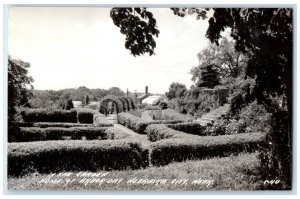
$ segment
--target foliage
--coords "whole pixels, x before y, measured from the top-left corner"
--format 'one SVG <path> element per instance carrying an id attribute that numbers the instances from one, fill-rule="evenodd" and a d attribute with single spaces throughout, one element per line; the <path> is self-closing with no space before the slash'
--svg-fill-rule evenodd
<path id="1" fill-rule="evenodd" d="M 71 127 L 67 128 L 59 127 L 49 127 L 45 128 L 33 127 L 20 127 L 18 132 L 15 132 L 16 136 L 16 141 L 19 142 L 43 141 L 48 140 L 63 140 L 67 138 L 65 137 L 68 137 L 73 140 L 81 140 L 83 137 L 88 140 L 101 139 L 99 140 L 107 139 L 107 135 L 106 135 L 105 131 L 108 127 Z"/>
<path id="2" fill-rule="evenodd" d="M 187 122 L 185 123 L 171 124 L 167 124 L 166 126 L 174 130 L 179 131 L 186 133 L 191 134 L 202 136 L 205 136 L 210 135 L 212 134 L 207 134 L 206 127 L 202 126 L 200 123 L 196 122 Z"/>
<path id="3" fill-rule="evenodd" d="M 28 75 L 28 69 L 30 66 L 30 64 L 21 60 L 12 59 L 9 55 L 8 60 L 8 113 L 8 122 L 10 123 L 16 121 L 17 115 L 17 109 L 20 107 L 24 107 L 29 106 L 28 102 L 32 95 L 32 94 L 28 89 L 29 87 L 33 88 L 31 84 L 33 82 L 33 78 L 32 77 Z"/>
<path id="4" fill-rule="evenodd" d="M 115 127 L 109 127 L 111 128 L 107 128 L 105 132 L 107 137 L 107 139 L 115 140 L 120 139 L 128 138 L 132 138 L 132 136 L 120 129 Z"/>
<path id="5" fill-rule="evenodd" d="M 266 110 L 265 106 L 254 101 L 247 106 L 244 106 L 239 113 L 234 115 L 231 112 L 220 119 L 215 121 L 213 126 L 207 127 L 207 134 L 216 135 L 229 135 L 243 133 L 267 132 L 269 132 L 271 127 L 271 119 L 270 121 L 271 114 Z"/>
<path id="6" fill-rule="evenodd" d="M 77 109 L 77 120 L 80 124 L 81 123 L 93 124 L 93 119 L 95 111 L 94 111 L 90 109 Z"/>
<path id="7" fill-rule="evenodd" d="M 150 141 L 155 142 L 159 140 L 166 139 L 174 138 L 176 135 L 176 138 L 188 138 L 193 136 L 180 131 L 174 130 L 171 128 L 170 128 L 163 124 L 152 124 L 148 126 L 147 126 L 146 130 L 147 136 Z"/>
<path id="8" fill-rule="evenodd" d="M 70 94 L 68 93 L 66 93 L 62 95 L 59 100 L 58 108 L 64 109 L 65 110 L 69 110 L 74 108 L 73 102 L 71 98 L 70 99 Z"/>
<path id="9" fill-rule="evenodd" d="M 199 77 L 201 77 L 202 68 L 208 65 L 215 65 L 216 69 L 222 78 L 230 78 L 228 77 L 236 78 L 239 76 L 245 75 L 245 71 L 246 65 L 248 61 L 248 56 L 239 52 L 234 48 L 235 42 L 226 38 L 225 36 L 220 39 L 220 44 L 218 45 L 211 43 L 197 55 L 199 60 L 199 66 L 192 68 L 191 72 L 192 76 L 192 80 L 196 82 L 198 81 Z"/>
<path id="10" fill-rule="evenodd" d="M 120 88 L 116 87 L 110 87 L 112 88 L 108 89 L 108 93 L 109 95 L 120 96 L 125 96 L 125 94 Z"/>
<path id="11" fill-rule="evenodd" d="M 151 163 L 156 166 L 165 165 L 170 163 L 174 161 L 179 162 L 187 160 L 204 159 L 218 156 L 219 157 L 227 156 L 230 154 L 237 154 L 244 151 L 250 152 L 254 151 L 258 149 L 258 145 L 264 145 L 266 135 L 261 133 L 250 133 L 248 134 L 229 135 L 217 136 L 205 136 L 197 139 L 193 138 L 179 139 L 167 139 L 155 142 L 151 146 L 152 149 L 150 155 Z"/>
<path id="12" fill-rule="evenodd" d="M 82 100 L 82 105 L 83 107 L 89 104 L 90 103 L 89 96 L 87 93 Z"/>
<path id="13" fill-rule="evenodd" d="M 187 89 L 185 85 L 177 82 L 174 82 L 170 85 L 169 90 L 169 91 L 165 93 L 166 97 L 170 100 L 176 98 L 180 98 L 184 97 L 186 92 L 187 92 Z"/>
<path id="14" fill-rule="evenodd" d="M 99 105 L 99 112 L 103 114 L 108 114 L 109 110 L 108 109 L 108 103 L 111 102 L 112 102 L 116 109 L 116 111 L 117 113 L 125 111 L 124 110 L 123 103 L 119 98 L 119 97 L 113 95 L 109 95 L 105 97 L 100 100 Z"/>
<path id="15" fill-rule="evenodd" d="M 66 171 L 86 171 L 113 170 L 136 169 L 147 166 L 148 160 L 147 151 L 141 147 L 140 143 L 130 140 L 123 139 L 121 140 L 108 140 L 82 141 L 76 140 L 31 142 L 15 143 L 8 143 L 8 176 L 17 176 L 32 172 L 46 173 Z"/>
<path id="16" fill-rule="evenodd" d="M 154 53 L 154 49 L 156 46 L 153 36 L 158 37 L 159 32 L 156 26 L 156 20 L 151 12 L 150 12 L 145 8 L 111 8 L 110 15 L 115 25 L 120 28 L 120 32 L 125 35 L 125 47 L 130 50 L 131 54 L 135 56 L 137 55 L 141 55 L 145 53 L 149 53 L 150 57 Z"/>
<path id="17" fill-rule="evenodd" d="M 64 122 L 77 123 L 77 113 L 75 110 L 71 110 L 47 109 L 26 109 L 21 112 L 22 117 L 25 122 Z"/>
<path id="18" fill-rule="evenodd" d="M 212 65 L 207 65 L 201 66 L 200 71 L 201 71 L 198 80 L 196 80 L 196 86 L 198 87 L 202 87 L 213 88 L 221 83 L 219 77 L 220 75 L 215 65 L 211 64 Z"/>
<path id="19" fill-rule="evenodd" d="M 149 124 L 169 124 L 180 123 L 184 121 L 182 120 L 160 120 L 146 121 L 140 118 L 129 113 L 119 113 L 117 116 L 118 123 L 127 127 L 133 130 L 138 133 L 142 134 L 146 134 L 145 130 Z"/>

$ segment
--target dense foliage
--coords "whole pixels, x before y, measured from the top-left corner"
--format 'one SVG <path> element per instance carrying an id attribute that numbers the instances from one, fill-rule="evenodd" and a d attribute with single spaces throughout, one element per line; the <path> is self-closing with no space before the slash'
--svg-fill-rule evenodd
<path id="1" fill-rule="evenodd" d="M 28 75 L 28 69 L 30 66 L 30 64 L 21 60 L 12 59 L 9 55 L 8 62 L 8 116 L 8 122 L 10 123 L 16 121 L 17 119 L 18 108 L 22 107 L 26 107 L 30 106 L 28 102 L 31 98 L 32 94 L 28 88 L 32 87 L 31 83 L 33 82 L 33 78 L 32 77 Z"/>
<path id="2" fill-rule="evenodd" d="M 260 157 L 264 173 L 261 175 L 281 179 L 280 187 L 275 186 L 272 188 L 285 189 L 291 189 L 291 157 L 292 147 L 291 136 L 292 127 L 291 123 L 292 109 L 291 103 L 292 79 L 293 31 L 293 8 L 286 8 L 212 8 L 213 14 L 208 20 L 209 26 L 206 33 L 206 37 L 213 43 L 217 45 L 222 37 L 221 33 L 227 28 L 231 30 L 231 35 L 235 42 L 235 49 L 239 52 L 249 55 L 249 60 L 247 63 L 245 79 L 248 77 L 255 78 L 254 97 L 258 103 L 262 103 L 271 114 L 271 128 L 268 132 L 267 140 L 271 143 L 270 147 L 263 150 Z M 183 17 L 188 14 L 196 14 L 198 18 L 206 18 L 207 9 L 181 8 L 172 8 L 174 14 Z M 143 52 L 153 53 L 153 49 L 146 49 L 141 46 Z M 122 21 L 128 21 L 129 15 L 123 15 Z M 135 40 L 140 35 L 132 35 Z M 238 103 L 243 104 L 238 96 Z M 135 27 L 134 23 L 129 24 Z"/>
<path id="3" fill-rule="evenodd" d="M 219 156 L 227 156 L 230 154 L 237 154 L 243 151 L 251 152 L 257 150 L 259 145 L 265 145 L 265 134 L 259 133 L 250 133 L 248 134 L 229 135 L 219 136 L 206 136 L 199 138 L 191 137 L 193 138 L 167 139 L 161 140 L 156 142 L 151 145 L 152 149 L 150 155 L 151 163 L 157 166 L 169 164 L 170 162 L 177 161 L 179 162 L 187 160 L 202 159 L 214 157 Z"/>
<path id="4" fill-rule="evenodd" d="M 143 149 L 139 143 L 133 140 L 124 139 L 120 140 L 102 140 L 86 141 L 76 140 L 54 141 L 11 143 L 8 144 L 8 176 L 17 176 L 35 172 L 43 173 L 69 171 L 86 171 L 113 170 L 135 169 L 144 167 L 148 165 L 148 154 L 147 150 Z"/>

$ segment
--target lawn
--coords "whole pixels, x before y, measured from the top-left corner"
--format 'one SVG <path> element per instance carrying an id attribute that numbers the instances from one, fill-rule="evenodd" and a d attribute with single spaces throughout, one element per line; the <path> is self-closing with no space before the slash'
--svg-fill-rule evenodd
<path id="1" fill-rule="evenodd" d="M 178 163 L 173 163 L 160 167 L 149 167 L 145 169 L 120 171 L 101 171 L 94 173 L 84 172 L 73 172 L 53 174 L 41 174 L 35 173 L 28 176 L 20 177 L 10 177 L 8 180 L 8 188 L 11 190 L 77 190 L 110 191 L 124 191 L 128 190 L 143 191 L 170 191 L 174 190 L 191 191 L 214 190 L 254 190 L 259 189 L 259 185 L 262 183 L 259 179 L 258 171 L 259 161 L 257 158 L 257 153 L 243 153 L 239 155 L 221 158 L 215 158 L 197 161 L 189 161 Z"/>

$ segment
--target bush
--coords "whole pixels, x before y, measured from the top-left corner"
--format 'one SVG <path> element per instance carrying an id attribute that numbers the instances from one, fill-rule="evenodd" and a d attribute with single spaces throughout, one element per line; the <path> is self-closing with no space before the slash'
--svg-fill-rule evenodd
<path id="1" fill-rule="evenodd" d="M 180 131 L 177 131 L 167 127 L 166 125 L 162 124 L 152 124 L 148 126 L 147 126 L 146 130 L 148 139 L 153 142 L 164 139 L 175 138 L 185 138 L 192 137 L 192 135 L 187 134 Z"/>
<path id="2" fill-rule="evenodd" d="M 21 112 L 24 122 L 65 122 L 76 123 L 77 121 L 77 112 L 74 110 L 62 110 L 58 109 L 54 110 L 46 109 L 26 109 Z"/>
<path id="3" fill-rule="evenodd" d="M 117 116 L 118 123 L 123 125 L 133 130 L 138 133 L 143 134 L 145 134 L 144 130 L 145 130 L 149 123 L 144 121 L 138 117 L 132 115 L 128 113 L 119 113 Z"/>
<path id="4" fill-rule="evenodd" d="M 132 136 L 130 135 L 118 128 L 112 127 L 107 129 L 106 130 L 105 132 L 107 136 L 107 139 L 112 139 L 110 140 L 119 139 L 129 138 Z"/>
<path id="5" fill-rule="evenodd" d="M 207 131 L 205 131 L 206 127 L 203 126 L 199 123 L 195 123 L 191 122 L 189 123 L 185 123 L 171 124 L 167 124 L 166 126 L 174 130 L 184 132 L 190 134 L 192 134 L 202 136 L 208 136 Z"/>
<path id="6" fill-rule="evenodd" d="M 175 161 L 179 162 L 187 160 L 202 159 L 209 158 L 217 156 L 226 156 L 230 154 L 237 154 L 240 152 L 251 152 L 256 150 L 261 145 L 267 144 L 265 142 L 266 135 L 262 133 L 250 133 L 248 134 L 229 135 L 219 136 L 207 136 L 196 139 L 195 138 L 179 139 L 169 139 L 163 140 L 156 142 L 151 145 L 151 153 L 150 155 L 151 163 L 156 166 L 165 165 Z"/>
<path id="7" fill-rule="evenodd" d="M 92 124 L 93 122 L 94 113 L 96 113 L 92 110 L 88 109 L 77 109 L 77 119 L 79 123 L 83 123 Z"/>
<path id="8" fill-rule="evenodd" d="M 20 127 L 18 131 L 14 133 L 16 138 L 16 141 L 19 142 L 41 141 L 48 140 L 60 140 L 64 139 L 65 136 L 69 137 L 73 140 L 80 139 L 84 136 L 85 138 L 89 140 L 94 139 L 107 139 L 107 135 L 105 132 L 107 129 L 107 127 L 72 127 L 68 128 L 54 127 L 45 128 L 31 127 Z"/>
<path id="9" fill-rule="evenodd" d="M 162 111 L 162 115 L 164 120 L 176 120 L 189 121 L 193 119 L 189 116 L 184 114 L 182 114 L 173 109 L 167 109 Z"/>
<path id="10" fill-rule="evenodd" d="M 130 114 L 131 113 L 119 113 L 117 117 L 118 119 L 118 123 L 123 125 L 133 130 L 138 133 L 142 134 L 146 134 L 145 130 L 148 125 L 153 124 L 171 124 L 183 122 L 182 120 L 169 120 L 171 121 L 166 120 L 162 120 L 148 121 L 150 122 L 145 121 L 140 118 Z"/>
<path id="11" fill-rule="evenodd" d="M 125 140 L 110 140 L 81 141 L 77 140 L 73 141 L 51 141 L 35 142 L 13 143 L 8 143 L 8 176 L 17 176 L 37 171 L 37 172 L 44 173 L 68 171 L 91 171 L 95 172 L 101 170 L 110 170 L 114 169 L 118 170 L 137 169 L 148 166 L 148 151 L 142 148 L 139 142 L 123 139 Z"/>

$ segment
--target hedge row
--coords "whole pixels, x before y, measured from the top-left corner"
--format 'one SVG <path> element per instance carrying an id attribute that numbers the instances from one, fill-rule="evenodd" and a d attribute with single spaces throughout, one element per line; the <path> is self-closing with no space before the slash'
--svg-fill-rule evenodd
<path id="1" fill-rule="evenodd" d="M 65 122 L 76 123 L 77 121 L 77 114 L 76 110 L 64 110 L 56 109 L 58 110 L 42 109 L 26 109 L 21 112 L 22 117 L 25 122 Z"/>
<path id="2" fill-rule="evenodd" d="M 37 172 L 44 173 L 68 171 L 93 171 L 93 172 L 101 170 L 122 170 L 142 168 L 148 166 L 148 151 L 142 148 L 139 142 L 124 139 L 122 140 L 108 140 L 82 141 L 78 140 L 72 141 L 50 141 L 34 142 L 12 143 L 8 143 L 8 176 L 18 176 L 37 171 Z"/>
<path id="3" fill-rule="evenodd" d="M 199 123 L 195 123 L 191 122 L 189 123 L 185 123 L 171 124 L 167 124 L 166 126 L 172 129 L 177 131 L 181 131 L 186 133 L 191 134 L 202 136 L 206 136 L 208 135 L 206 131 L 205 132 L 206 127 L 203 126 Z"/>
<path id="4" fill-rule="evenodd" d="M 162 116 L 164 119 L 165 120 L 179 120 L 188 121 L 192 121 L 192 117 L 189 116 L 184 114 L 180 113 L 173 109 L 168 109 L 170 108 L 163 110 L 162 111 Z"/>
<path id="5" fill-rule="evenodd" d="M 163 140 L 156 142 L 151 145 L 152 149 L 150 155 L 151 163 L 156 166 L 165 165 L 170 163 L 174 161 L 179 162 L 187 160 L 202 159 L 218 156 L 222 157 L 231 154 L 236 154 L 243 151 L 247 152 L 251 152 L 257 149 L 259 145 L 265 144 L 265 134 L 261 133 L 251 133 L 247 134 L 226 135 L 220 136 L 207 136 L 201 137 L 197 139 L 193 138 L 181 139 L 169 139 Z"/>
<path id="6" fill-rule="evenodd" d="M 114 125 L 110 123 L 104 123 L 90 124 L 72 123 L 61 123 L 57 122 L 53 123 L 49 122 L 38 122 L 36 123 L 14 123 L 13 126 L 20 127 L 38 127 L 42 128 L 53 127 L 61 127 L 65 128 L 76 127 L 109 127 Z"/>
<path id="7" fill-rule="evenodd" d="M 174 130 L 170 128 L 169 128 L 164 124 L 152 124 L 148 126 L 147 126 L 146 130 L 148 139 L 153 142 L 164 139 L 175 138 L 188 138 L 197 137 L 192 135 L 184 133 L 180 131 Z"/>
<path id="8" fill-rule="evenodd" d="M 145 129 L 146 131 L 147 126 L 151 124 L 173 124 L 183 122 L 182 120 L 158 120 L 147 122 L 138 117 L 133 115 L 129 113 L 119 113 L 117 116 L 118 123 L 123 125 L 133 130 L 138 133 L 142 134 L 146 134 Z"/>
<path id="9" fill-rule="evenodd" d="M 67 110 L 63 110 L 57 109 L 58 110 L 46 109 L 26 109 L 21 112 L 22 117 L 25 122 L 61 122 L 78 123 L 76 122 L 83 123 L 92 124 L 93 122 L 93 118 L 95 111 L 88 109 Z"/>
<path id="10" fill-rule="evenodd" d="M 14 141 L 19 142 L 41 141 L 48 140 L 62 140 L 68 137 L 73 140 L 80 139 L 84 136 L 87 140 L 100 139 L 107 139 L 107 135 L 105 132 L 107 129 L 107 127 L 72 127 L 68 128 L 54 127 L 45 128 L 33 127 L 21 127 L 20 126 L 19 131 L 15 132 L 16 136 L 15 135 L 16 140 Z"/>
<path id="11" fill-rule="evenodd" d="M 132 136 L 130 135 L 118 128 L 112 127 L 111 128 L 107 128 L 105 132 L 107 135 L 106 134 L 108 140 L 109 139 L 114 140 L 116 139 L 120 139 L 129 138 Z"/>
<path id="12" fill-rule="evenodd" d="M 95 111 L 88 109 L 77 109 L 77 120 L 79 123 L 92 124 L 93 124 L 93 119 Z"/>

